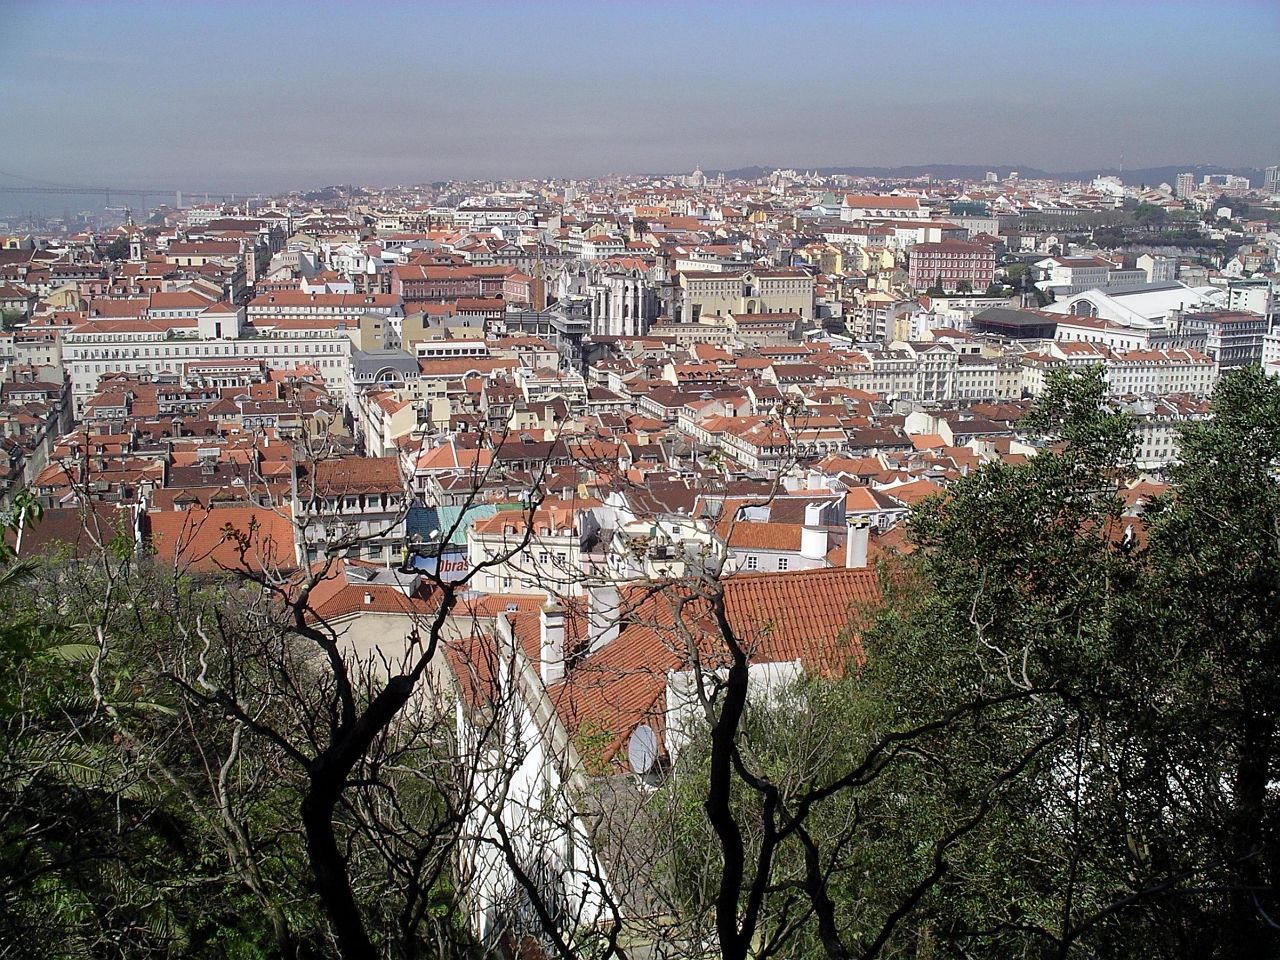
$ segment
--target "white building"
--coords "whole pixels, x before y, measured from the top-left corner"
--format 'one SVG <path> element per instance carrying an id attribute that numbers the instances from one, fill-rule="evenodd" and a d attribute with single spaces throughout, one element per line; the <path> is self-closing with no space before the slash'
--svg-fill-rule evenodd
<path id="1" fill-rule="evenodd" d="M 1108 277 L 1115 264 L 1099 256 L 1081 257 L 1055 256 L 1035 262 L 1034 267 L 1043 272 L 1045 287 L 1054 291 L 1059 297 L 1068 296 L 1093 288 L 1105 288 L 1108 284 Z"/>
<path id="2" fill-rule="evenodd" d="M 1053 371 L 1062 368 L 1076 370 L 1091 366 L 1102 366 L 1109 393 L 1114 396 L 1160 397 L 1172 394 L 1186 394 L 1199 398 L 1209 397 L 1218 378 L 1218 367 L 1213 358 L 1198 351 L 1177 348 L 1161 349 L 1136 348 L 1112 349 L 1096 342 L 1060 341 L 1046 345 L 1044 349 L 1026 354 L 1022 358 L 1023 390 L 1032 397 L 1043 394 L 1047 376 Z"/>
<path id="3" fill-rule="evenodd" d="M 853 356 L 864 358 L 864 362 L 849 371 L 842 377 L 844 384 L 852 388 L 879 394 L 890 400 L 911 397 L 917 388 L 917 366 L 915 358 L 910 352 L 902 349 L 870 350 Z"/>
<path id="4" fill-rule="evenodd" d="M 313 365 L 319 369 L 331 394 L 340 398 L 345 390 L 356 329 L 333 323 L 300 321 L 263 330 L 245 323 L 245 308 L 218 304 L 205 310 L 198 318 L 162 321 L 134 317 L 90 319 L 63 335 L 62 353 L 64 368 L 71 381 L 75 413 L 80 414 L 103 374 L 122 372 L 154 376 L 181 371 L 184 364 L 194 361 L 230 358 L 260 359 L 273 366 Z"/>
<path id="5" fill-rule="evenodd" d="M 1263 188 L 1264 192 L 1273 197 L 1280 196 L 1280 165 L 1275 165 L 1265 168 Z"/>
<path id="6" fill-rule="evenodd" d="M 559 397 L 575 409 L 584 406 L 586 402 L 586 384 L 584 378 L 576 372 L 547 368 L 536 368 L 520 366 L 515 368 L 515 380 L 523 395 L 525 402 L 531 404 L 547 401 Z"/>
<path id="7" fill-rule="evenodd" d="M 1094 288 L 1059 300 L 1044 308 L 1046 312 L 1098 319 L 1129 326 L 1164 326 L 1169 319 L 1183 313 L 1220 308 L 1225 303 L 1226 291 L 1212 286 L 1190 286 L 1179 281 L 1160 284 L 1144 284 L 1113 290 Z"/>
<path id="8" fill-rule="evenodd" d="M 583 541 L 599 527 L 592 511 L 558 503 L 543 503 L 531 516 L 527 510 L 501 510 L 492 516 L 474 521 L 467 530 L 467 555 L 472 566 L 502 558 L 476 578 L 476 588 L 491 592 L 537 596 L 580 595 L 583 589 Z"/>
<path id="9" fill-rule="evenodd" d="M 1138 268 L 1143 271 L 1147 283 L 1157 284 L 1170 283 L 1176 280 L 1177 266 L 1177 259 L 1165 256 L 1148 254 L 1143 254 L 1137 258 L 1136 263 Z"/>
<path id="10" fill-rule="evenodd" d="M 868 195 L 855 195 L 851 194 L 844 197 L 841 207 L 841 219 L 845 221 L 854 221 L 874 219 L 927 218 L 930 211 L 922 205 L 919 197 Z"/>
<path id="11" fill-rule="evenodd" d="M 1178 393 L 1188 394 L 1197 397 L 1209 397 L 1217 381 L 1218 367 L 1212 358 L 1198 351 L 1175 349 L 1163 350 L 1138 350 L 1113 352 L 1105 364 L 1105 368 L 1109 393 L 1116 395 L 1161 396 Z"/>
<path id="12" fill-rule="evenodd" d="M 1227 287 L 1227 299 L 1224 305 L 1226 310 L 1254 313 L 1267 317 L 1274 323 L 1278 300 L 1272 287 L 1272 281 L 1264 277 L 1247 279 L 1238 279 L 1229 281 Z"/>
<path id="13" fill-rule="evenodd" d="M 774 573 L 831 566 L 826 558 L 831 545 L 830 528 L 844 525 L 845 517 L 843 496 L 829 501 L 815 500 L 805 504 L 804 524 L 734 519 L 723 522 L 720 533 L 729 557 L 728 570 L 750 573 Z"/>
<path id="14" fill-rule="evenodd" d="M 1280 375 L 1280 331 L 1272 331 L 1263 338 L 1262 359 L 1263 370 L 1270 375 Z"/>

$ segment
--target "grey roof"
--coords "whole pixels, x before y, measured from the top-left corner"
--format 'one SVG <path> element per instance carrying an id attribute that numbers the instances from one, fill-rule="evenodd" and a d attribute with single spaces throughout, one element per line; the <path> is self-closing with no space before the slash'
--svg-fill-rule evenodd
<path id="1" fill-rule="evenodd" d="M 1168 281 L 1164 282 L 1127 284 L 1095 288 L 1097 291 L 1112 297 L 1143 293 L 1149 293 L 1167 290 L 1184 289 L 1190 289 L 1184 284 L 1177 281 Z M 1081 293 L 1094 292 L 1090 290 Z"/>
<path id="2" fill-rule="evenodd" d="M 1058 322 L 1056 318 L 1037 313 L 1012 308 L 992 306 L 985 309 L 973 315 L 973 321 L 984 321 L 1013 326 L 1042 326 Z"/>
<path id="3" fill-rule="evenodd" d="M 351 362 L 355 380 L 374 379 L 383 371 L 392 370 L 404 376 L 417 376 L 419 368 L 417 359 L 405 351 L 392 349 L 367 351 L 353 350 Z"/>

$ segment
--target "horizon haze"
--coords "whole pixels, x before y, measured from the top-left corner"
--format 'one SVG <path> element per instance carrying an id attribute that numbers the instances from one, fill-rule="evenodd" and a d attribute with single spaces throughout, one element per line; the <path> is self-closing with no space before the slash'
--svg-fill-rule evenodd
<path id="1" fill-rule="evenodd" d="M 1066 3 L 968 5 L 769 4 L 388 4 L 375 7 L 279 4 L 164 5 L 136 2 L 41 4 L 19 1 L 5 6 L 0 73 L 8 95 L 0 105 L 0 125 L 19 134 L 0 147 L 0 171 L 36 182 L 270 192 L 340 183 L 390 185 L 438 180 L 585 177 L 774 165 L 793 168 L 1018 163 L 1048 171 L 1201 163 L 1260 168 L 1280 160 L 1279 124 L 1259 116 L 1257 91 L 1280 89 L 1280 62 L 1271 54 L 1280 31 L 1280 5 L 1244 0 L 1223 5 Z M 1231 23 L 1231 30 L 1197 29 L 1206 20 Z"/>

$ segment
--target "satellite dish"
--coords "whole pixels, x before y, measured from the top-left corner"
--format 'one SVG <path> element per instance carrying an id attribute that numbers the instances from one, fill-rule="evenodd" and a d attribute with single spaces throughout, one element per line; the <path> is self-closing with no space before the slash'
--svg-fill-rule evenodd
<path id="1" fill-rule="evenodd" d="M 639 775 L 644 775 L 651 770 L 657 758 L 658 744 L 656 735 L 652 728 L 646 725 L 641 725 L 635 729 L 630 738 L 628 746 L 628 761 L 633 772 Z"/>

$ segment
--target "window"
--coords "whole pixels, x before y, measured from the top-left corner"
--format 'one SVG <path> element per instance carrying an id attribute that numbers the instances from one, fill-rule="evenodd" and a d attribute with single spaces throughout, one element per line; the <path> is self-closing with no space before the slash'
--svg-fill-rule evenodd
<path id="1" fill-rule="evenodd" d="M 758 557 L 755 555 L 748 555 L 746 559 L 746 569 L 751 570 L 757 570 L 759 567 Z"/>
<path id="2" fill-rule="evenodd" d="M 777 564 L 777 571 L 787 571 L 789 564 L 789 559 L 784 557 L 778 559 Z"/>

